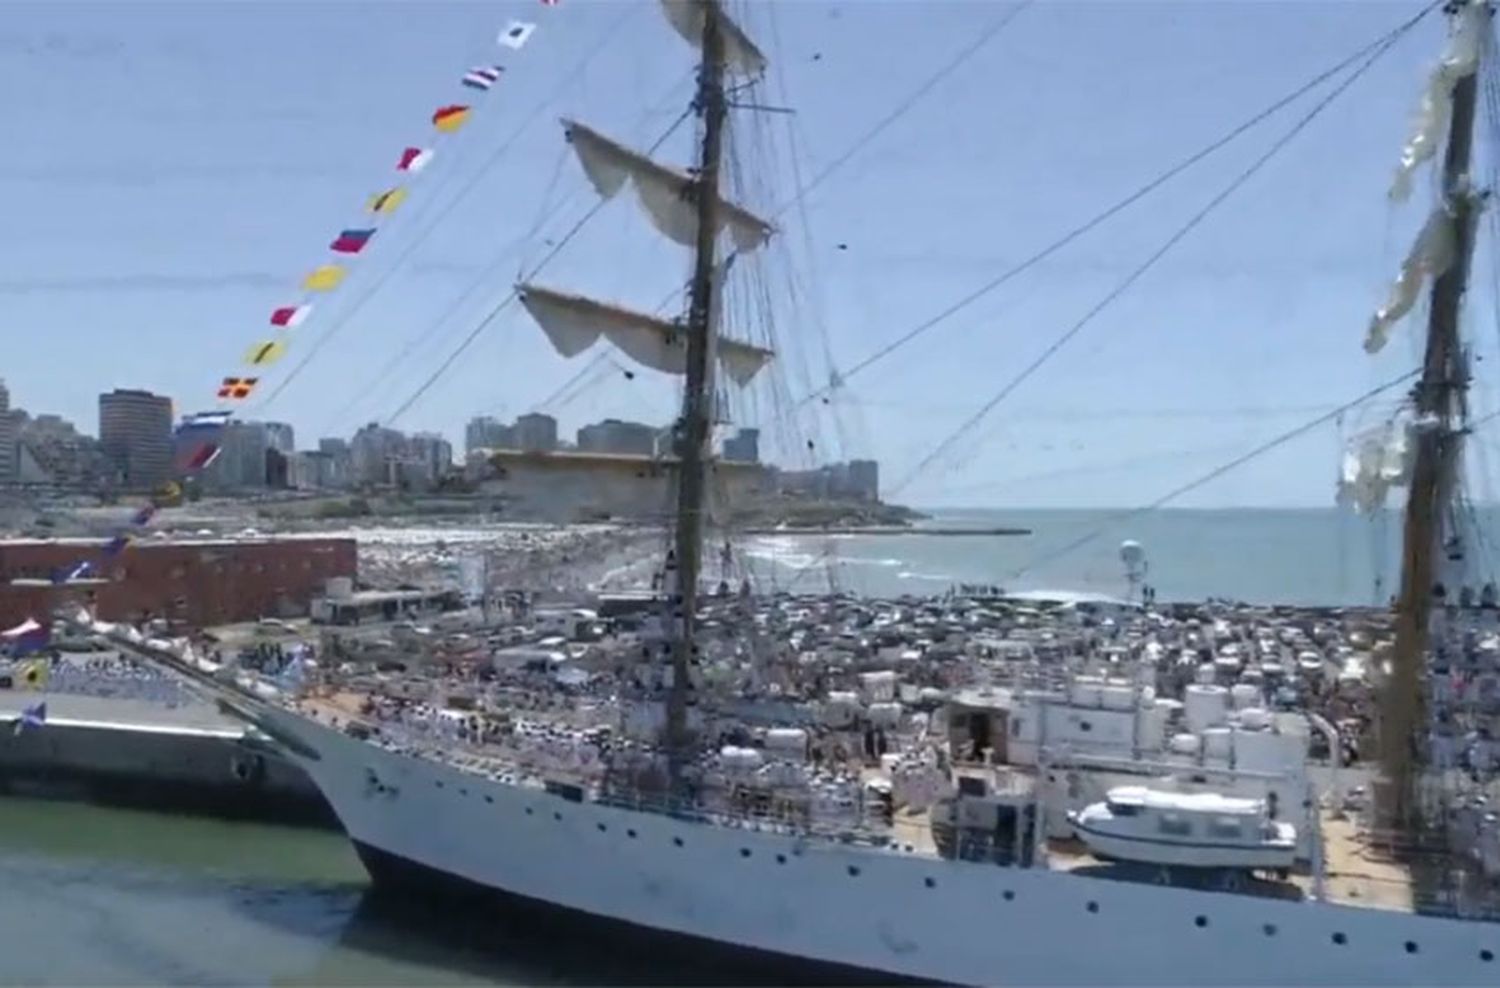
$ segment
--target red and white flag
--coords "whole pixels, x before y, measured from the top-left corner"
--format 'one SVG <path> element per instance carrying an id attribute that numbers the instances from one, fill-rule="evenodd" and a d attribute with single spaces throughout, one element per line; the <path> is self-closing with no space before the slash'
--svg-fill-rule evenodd
<path id="1" fill-rule="evenodd" d="M 434 150 L 414 147 L 408 147 L 403 150 L 398 162 L 397 169 L 403 171 L 415 173 L 420 171 L 428 165 L 434 156 Z"/>
<path id="2" fill-rule="evenodd" d="M 288 328 L 294 328 L 302 323 L 310 313 L 312 305 L 300 305 L 299 306 L 279 308 L 273 311 L 270 320 L 272 325 Z"/>

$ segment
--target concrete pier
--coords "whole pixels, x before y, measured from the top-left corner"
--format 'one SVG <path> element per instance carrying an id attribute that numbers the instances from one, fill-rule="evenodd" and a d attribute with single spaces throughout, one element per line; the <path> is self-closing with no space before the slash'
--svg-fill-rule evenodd
<path id="1" fill-rule="evenodd" d="M 174 706 L 142 700 L 29 691 L 0 690 L 0 793 L 86 800 L 110 805 L 137 806 L 233 818 L 336 827 L 338 821 L 309 778 L 243 725 L 203 702 Z M 46 724 L 17 732 L 15 725 L 25 707 L 43 700 L 47 706 Z"/>

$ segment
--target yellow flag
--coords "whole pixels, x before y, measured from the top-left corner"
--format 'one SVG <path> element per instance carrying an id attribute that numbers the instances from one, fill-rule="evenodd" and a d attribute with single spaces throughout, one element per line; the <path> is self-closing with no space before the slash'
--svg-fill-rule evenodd
<path id="1" fill-rule="evenodd" d="M 310 291 L 327 291 L 335 288 L 343 281 L 347 271 L 339 265 L 323 265 L 312 271 L 303 282 L 303 289 Z"/>
<path id="2" fill-rule="evenodd" d="M 23 666 L 20 678 L 21 683 L 27 688 L 34 689 L 45 689 L 48 681 L 50 670 L 48 663 L 34 660 Z"/>
<path id="3" fill-rule="evenodd" d="M 279 341 L 269 341 L 255 344 L 246 354 L 245 359 L 246 363 L 252 366 L 268 366 L 279 360 L 286 352 L 286 344 Z"/>
<path id="4" fill-rule="evenodd" d="M 393 213 L 406 198 L 407 192 L 406 188 L 397 187 L 387 191 L 371 196 L 367 203 L 367 210 L 372 213 L 383 214 Z"/>

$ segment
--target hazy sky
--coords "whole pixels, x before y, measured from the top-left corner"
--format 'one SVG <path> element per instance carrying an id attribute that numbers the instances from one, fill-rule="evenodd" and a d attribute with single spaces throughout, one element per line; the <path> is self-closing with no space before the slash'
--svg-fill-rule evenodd
<path id="1" fill-rule="evenodd" d="M 210 406 L 217 378 L 231 373 L 341 228 L 361 225 L 364 198 L 393 182 L 396 153 L 428 136 L 431 110 L 472 95 L 456 83 L 469 66 L 501 60 L 510 69 L 358 262 L 353 276 L 293 338 L 291 354 L 266 380 L 273 387 L 322 340 L 321 349 L 276 399 L 246 413 L 294 423 L 302 446 L 392 414 L 596 200 L 562 141 L 557 117 L 572 114 L 638 147 L 659 138 L 690 98 L 693 51 L 667 27 L 654 0 L 487 2 L 6 3 L 0 26 L 0 114 L 11 137 L 0 170 L 7 210 L 0 245 L 0 370 L 19 406 L 65 414 L 92 431 L 100 390 L 138 386 L 174 395 L 183 411 Z M 1410 2 L 1037 2 L 781 219 L 784 234 L 734 291 L 770 300 L 765 324 L 731 306 L 744 334 L 777 342 L 781 374 L 732 404 L 739 422 L 767 426 L 778 417 L 785 461 L 878 457 L 890 490 L 946 435 L 1107 293 L 1313 104 L 1303 99 L 1138 205 L 847 383 L 830 404 L 811 402 L 788 428 L 789 406 L 836 367 L 849 367 L 1420 9 Z M 1427 68 L 1443 47 L 1442 18 L 1430 16 L 1267 167 L 934 466 L 896 494 L 911 503 L 1067 506 L 1141 504 L 1418 362 L 1410 325 L 1377 360 L 1362 354 L 1363 328 L 1421 219 L 1428 183 L 1404 209 L 1384 197 Z M 773 62 L 761 102 L 796 108 L 795 116 L 736 110 L 735 159 L 758 209 L 785 203 L 1008 8 L 995 2 L 749 0 L 731 6 Z M 461 446 L 463 421 L 480 412 L 511 417 L 539 405 L 593 359 L 561 360 L 517 305 L 503 311 L 396 426 L 442 430 Z M 600 211 L 536 279 L 653 310 L 687 277 L 686 252 L 658 237 L 627 193 Z M 1331 504 L 1338 438 L 1330 425 L 1182 500 L 1185 505 Z M 665 421 L 675 400 L 671 382 L 602 365 L 571 400 L 549 406 L 568 431 L 605 415 Z M 1491 264 L 1481 255 L 1469 311 L 1480 350 L 1495 352 Z M 495 33 L 517 16 L 540 25 L 523 52 L 499 50 Z M 679 127 L 659 155 L 687 161 L 692 124 Z M 1477 407 L 1500 407 L 1482 364 Z M 1389 403 L 1345 423 L 1372 424 Z"/>

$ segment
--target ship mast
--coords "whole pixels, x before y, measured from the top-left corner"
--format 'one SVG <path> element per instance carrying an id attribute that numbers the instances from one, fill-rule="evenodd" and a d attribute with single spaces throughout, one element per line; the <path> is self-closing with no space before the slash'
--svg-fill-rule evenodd
<path id="1" fill-rule="evenodd" d="M 752 80 L 765 73 L 766 57 L 715 0 L 659 0 L 667 21 L 680 37 L 701 50 L 695 108 L 702 121 L 696 168 L 685 170 L 665 165 L 573 119 L 563 119 L 564 133 L 594 191 L 607 200 L 630 184 L 656 232 L 694 252 L 687 317 L 671 319 L 524 281 L 516 286 L 519 299 L 562 357 L 578 357 L 602 338 L 634 361 L 653 370 L 685 377 L 682 411 L 673 429 L 677 456 L 676 523 L 666 569 L 671 684 L 667 692 L 665 744 L 673 787 L 677 789 L 689 742 L 688 719 L 707 498 L 707 476 L 717 377 L 743 389 L 774 356 L 774 352 L 719 329 L 719 293 L 729 264 L 716 262 L 717 237 L 727 231 L 738 255 L 760 248 L 774 235 L 774 225 L 742 205 L 722 199 L 720 182 L 727 111 L 726 79 L 732 71 Z"/>
<path id="2" fill-rule="evenodd" d="M 713 410 L 712 349 L 714 294 L 718 287 L 714 269 L 718 223 L 720 173 L 726 106 L 724 87 L 725 43 L 717 0 L 700 0 L 703 13 L 702 53 L 696 107 L 704 123 L 696 180 L 691 189 L 697 212 L 696 242 L 687 326 L 686 373 L 680 435 L 677 518 L 675 541 L 677 634 L 673 649 L 673 677 L 667 705 L 667 735 L 674 785 L 687 743 L 687 690 L 694 651 L 695 623 L 703 541 L 707 450 Z"/>
<path id="3" fill-rule="evenodd" d="M 1426 727 L 1425 680 L 1435 602 L 1441 607 L 1439 562 L 1446 542 L 1445 525 L 1456 487 L 1468 378 L 1467 359 L 1459 337 L 1459 318 L 1468 276 L 1477 205 L 1469 178 L 1478 71 L 1454 79 L 1450 123 L 1442 176 L 1442 204 L 1452 223 L 1454 251 L 1452 263 L 1433 281 L 1422 371 L 1413 393 L 1417 419 L 1415 453 L 1404 520 L 1400 592 L 1397 601 L 1395 650 L 1381 705 L 1380 754 L 1386 787 L 1378 808 L 1380 824 L 1397 834 L 1410 832 L 1417 821 L 1418 757 Z M 1460 12 L 1464 3 L 1449 4 L 1449 14 Z"/>

